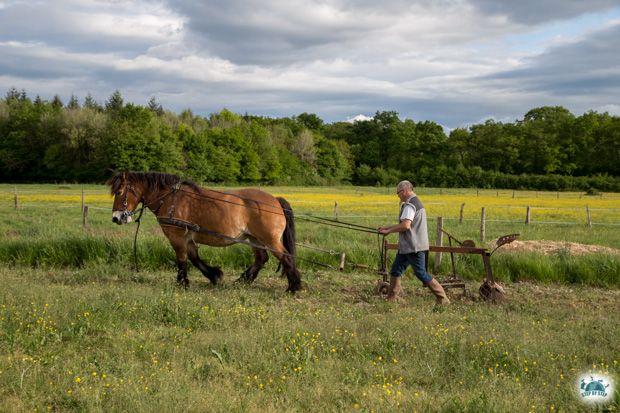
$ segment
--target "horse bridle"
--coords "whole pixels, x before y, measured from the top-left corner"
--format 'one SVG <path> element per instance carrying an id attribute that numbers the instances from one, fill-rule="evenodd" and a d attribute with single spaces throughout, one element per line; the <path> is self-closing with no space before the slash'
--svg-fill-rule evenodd
<path id="1" fill-rule="evenodd" d="M 144 196 L 139 196 L 137 192 L 133 186 L 128 183 L 125 185 L 123 198 L 122 201 L 123 210 L 121 212 L 121 219 L 125 219 L 139 212 L 137 208 L 132 211 L 128 211 L 127 206 L 128 208 L 128 193 L 131 191 L 138 200 L 136 203 L 136 208 L 142 202 L 143 206 L 140 210 L 141 212 L 144 208 Z"/>
<path id="2" fill-rule="evenodd" d="M 139 221 L 141 215 L 146 208 L 158 201 L 161 202 L 153 212 L 156 216 L 158 211 L 163 204 L 165 198 L 172 194 L 174 194 L 180 189 L 181 183 L 179 182 L 173 186 L 171 190 L 167 192 L 163 195 L 156 199 L 150 202 L 146 202 L 143 195 L 139 196 L 137 192 L 133 186 L 126 183 L 122 203 L 124 209 L 121 212 L 121 218 L 127 218 L 139 213 L 140 215 L 136 221 Z M 128 204 L 127 200 L 129 191 L 131 191 L 138 200 L 136 203 L 136 208 L 132 211 L 128 211 L 127 208 Z M 137 206 L 142 202 L 142 207 L 137 209 Z"/>
<path id="3" fill-rule="evenodd" d="M 122 203 L 124 208 L 121 213 L 121 220 L 125 219 L 139 213 L 138 218 L 135 220 L 138 224 L 135 231 L 133 247 L 134 257 L 134 270 L 139 272 L 137 256 L 137 238 L 140 227 L 142 214 L 146 208 L 157 201 L 159 201 L 159 205 L 152 211 L 157 217 L 157 213 L 163 204 L 165 198 L 172 194 L 174 194 L 180 189 L 181 183 L 179 182 L 173 186 L 173 188 L 162 196 L 150 202 L 146 202 L 143 195 L 139 197 L 136 190 L 129 184 L 126 183 Z M 138 200 L 136 203 L 136 208 L 141 202 L 143 207 L 134 209 L 133 211 L 128 211 L 127 208 L 128 204 L 127 199 L 130 190 Z"/>

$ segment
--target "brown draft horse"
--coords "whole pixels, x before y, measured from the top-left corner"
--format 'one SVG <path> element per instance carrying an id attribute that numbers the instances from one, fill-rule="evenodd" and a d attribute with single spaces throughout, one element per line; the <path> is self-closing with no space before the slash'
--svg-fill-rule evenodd
<path id="1" fill-rule="evenodd" d="M 154 172 L 127 172 L 119 172 L 107 181 L 114 197 L 112 221 L 120 225 L 130 222 L 140 203 L 153 212 L 157 218 L 164 233 L 170 242 L 176 254 L 178 270 L 177 282 L 185 287 L 189 285 L 187 274 L 187 258 L 215 285 L 223 275 L 221 268 L 208 266 L 199 257 L 197 244 L 224 247 L 243 240 L 253 245 L 254 263 L 243 272 L 240 280 L 252 283 L 268 259 L 267 249 L 278 259 L 288 280 L 288 291 L 293 293 L 301 288 L 300 274 L 295 265 L 295 237 L 294 218 L 290 204 L 286 200 L 255 189 L 245 189 L 223 192 L 202 188 L 190 181 L 183 181 L 176 175 Z M 190 227 L 169 224 L 173 221 L 192 223 Z"/>

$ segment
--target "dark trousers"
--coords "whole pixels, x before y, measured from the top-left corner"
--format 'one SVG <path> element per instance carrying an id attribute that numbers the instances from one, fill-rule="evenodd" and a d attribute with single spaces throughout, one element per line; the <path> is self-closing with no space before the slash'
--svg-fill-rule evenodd
<path id="1" fill-rule="evenodd" d="M 427 272 L 428 255 L 428 251 L 419 251 L 412 253 L 405 254 L 397 253 L 397 254 L 391 268 L 390 273 L 393 276 L 398 277 L 402 275 L 410 264 L 412 266 L 415 276 L 421 281 L 426 284 L 432 280 L 432 276 Z"/>

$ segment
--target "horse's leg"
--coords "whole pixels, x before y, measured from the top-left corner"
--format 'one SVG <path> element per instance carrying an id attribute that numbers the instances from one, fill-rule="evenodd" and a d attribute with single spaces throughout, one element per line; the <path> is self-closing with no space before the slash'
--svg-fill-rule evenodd
<path id="1" fill-rule="evenodd" d="M 259 272 L 264 266 L 264 265 L 268 260 L 268 255 L 266 251 L 261 248 L 257 248 L 253 247 L 253 252 L 255 259 L 253 264 L 245 270 L 239 279 L 239 281 L 244 281 L 249 283 L 253 282 L 256 278 Z"/>
<path id="2" fill-rule="evenodd" d="M 213 285 L 216 285 L 218 281 L 219 281 L 223 274 L 222 270 L 218 267 L 214 267 L 206 265 L 199 256 L 197 247 L 195 243 L 191 242 L 188 246 L 188 252 L 189 258 L 194 266 L 195 266 L 201 271 L 204 276 L 208 278 Z"/>
<path id="3" fill-rule="evenodd" d="M 301 289 L 301 275 L 296 267 L 295 260 L 289 255 L 281 241 L 278 240 L 267 246 L 271 249 L 273 255 L 279 260 L 283 268 L 283 272 L 286 276 L 288 281 L 288 287 L 286 291 L 293 293 Z"/>
<path id="4" fill-rule="evenodd" d="M 176 254 L 176 261 L 178 269 L 177 278 L 177 283 L 186 288 L 189 286 L 189 282 L 187 274 L 187 260 L 188 256 L 187 251 L 187 242 L 182 236 L 176 235 L 168 235 L 168 237 Z"/>

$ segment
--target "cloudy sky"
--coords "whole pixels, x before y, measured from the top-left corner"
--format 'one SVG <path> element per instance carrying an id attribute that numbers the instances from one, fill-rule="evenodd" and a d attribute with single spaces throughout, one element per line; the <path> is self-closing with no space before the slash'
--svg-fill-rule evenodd
<path id="1" fill-rule="evenodd" d="M 304 112 L 316 113 L 328 122 L 344 120 L 359 114 L 371 115 L 378 110 L 395 110 L 403 117 L 419 120 L 433 120 L 451 129 L 490 118 L 506 121 L 522 118 L 526 111 L 540 105 L 563 105 L 578 115 L 590 109 L 620 114 L 620 0 L 381 0 L 242 0 L 114 1 L 90 0 L 26 1 L 0 0 L 0 94 L 13 87 L 48 98 L 58 93 L 66 101 L 72 92 L 82 99 L 88 92 L 102 102 L 117 88 L 127 100 L 144 105 L 153 95 L 167 108 L 178 112 L 186 107 L 203 116 L 225 107 L 236 112 L 272 116 L 288 116 Z"/>

